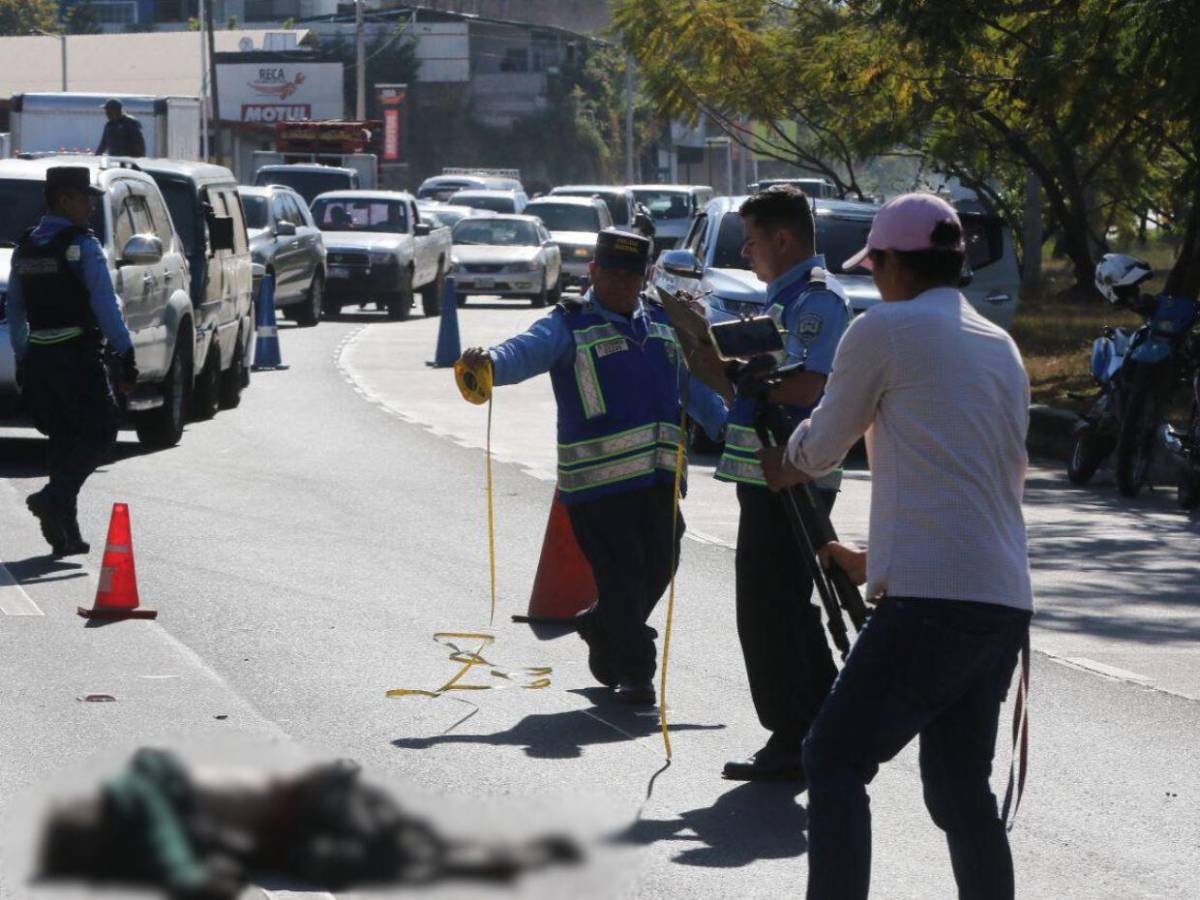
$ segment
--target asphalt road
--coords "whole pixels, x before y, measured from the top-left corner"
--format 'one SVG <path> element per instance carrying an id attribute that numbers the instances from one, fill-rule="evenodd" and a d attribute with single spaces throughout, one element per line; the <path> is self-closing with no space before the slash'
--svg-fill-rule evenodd
<path id="1" fill-rule="evenodd" d="M 352 757 L 412 807 L 452 832 L 508 837 L 566 830 L 587 844 L 589 863 L 523 878 L 506 896 L 769 897 L 801 893 L 805 879 L 805 797 L 778 786 L 733 784 L 718 778 L 722 761 L 754 751 L 764 737 L 752 713 L 733 627 L 732 536 L 737 514 L 731 494 L 694 465 L 672 653 L 670 703 L 675 758 L 665 770 L 657 716 L 613 706 L 591 685 L 578 638 L 540 636 L 507 620 L 526 606 L 549 505 L 552 407 L 545 381 L 501 392 L 495 405 L 498 608 L 489 624 L 483 454 L 485 412 L 459 401 L 447 371 L 427 369 L 437 334 L 435 321 L 387 322 L 373 313 L 354 313 L 312 329 L 280 329 L 287 371 L 256 373 L 241 408 L 189 427 L 179 448 L 146 455 L 123 433 L 118 459 L 88 483 L 80 514 L 95 549 L 85 560 L 49 562 L 22 499 L 39 485 L 40 441 L 31 432 L 0 430 L 0 511 L 6 576 L 0 576 L 0 823 L 0 897 L 60 897 L 70 891 L 29 887 L 23 879 L 30 837 L 44 798 L 95 783 L 139 745 L 171 746 L 193 759 L 285 767 L 313 758 Z M 1198 531 L 1160 496 L 1125 505 L 1108 486 L 1077 492 L 1053 469 L 1032 470 L 1027 508 L 1040 612 L 1035 633 L 1031 777 L 1013 839 L 1021 897 L 1193 897 L 1200 872 L 1200 775 L 1195 764 L 1200 723 Z M 873 787 L 876 897 L 953 897 L 945 844 L 923 810 L 913 748 L 882 769 Z M 92 602 L 109 506 L 118 499 L 131 505 L 141 598 L 160 618 L 88 629 L 73 611 Z M 500 689 L 438 699 L 386 699 L 389 688 L 436 688 L 456 670 L 432 634 L 490 628 L 498 638 L 487 657 L 500 667 L 551 666 L 551 685 L 543 690 Z M 525 325 L 532 310 L 475 302 L 460 313 L 464 344 L 489 342 Z M 869 475 L 853 472 L 834 518 L 846 537 L 863 537 Z M 1000 748 L 996 784 L 1002 791 L 1009 753 Z M 463 897 L 461 884 L 433 892 Z M 246 896 L 280 896 L 279 885 Z M 101 692 L 116 702 L 81 700 Z"/>

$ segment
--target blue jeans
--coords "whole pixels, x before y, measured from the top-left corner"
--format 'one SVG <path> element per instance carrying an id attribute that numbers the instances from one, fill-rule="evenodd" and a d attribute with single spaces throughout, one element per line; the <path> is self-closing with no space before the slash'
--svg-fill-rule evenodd
<path id="1" fill-rule="evenodd" d="M 945 832 L 960 899 L 1011 900 L 1014 894 L 1012 861 L 1005 830 L 990 783 L 1000 707 L 1006 695 L 1018 655 L 1028 633 L 1031 613 L 1000 605 L 931 599 L 885 598 L 862 631 L 803 745 L 809 797 L 809 864 L 808 900 L 853 900 L 869 896 L 872 824 L 866 788 L 882 763 L 892 758 L 916 736 L 920 737 L 920 768 L 926 805 L 935 824 Z"/>

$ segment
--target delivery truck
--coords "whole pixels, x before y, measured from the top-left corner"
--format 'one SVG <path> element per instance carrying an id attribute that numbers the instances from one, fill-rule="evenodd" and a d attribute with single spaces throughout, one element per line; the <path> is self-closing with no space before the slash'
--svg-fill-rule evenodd
<path id="1" fill-rule="evenodd" d="M 12 95 L 10 109 L 11 155 L 74 152 L 92 153 L 100 141 L 106 121 L 103 105 L 110 95 L 94 93 L 48 92 Z M 147 156 L 180 160 L 198 160 L 200 156 L 200 103 L 198 98 L 181 96 L 116 95 L 123 105 L 124 112 L 138 119 L 142 126 Z"/>

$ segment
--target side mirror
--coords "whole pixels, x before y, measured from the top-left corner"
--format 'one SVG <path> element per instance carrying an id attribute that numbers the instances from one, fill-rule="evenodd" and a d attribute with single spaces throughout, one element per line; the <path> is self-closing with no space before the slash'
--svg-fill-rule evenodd
<path id="1" fill-rule="evenodd" d="M 653 238 L 656 233 L 656 228 L 651 217 L 642 213 L 638 213 L 634 219 L 634 229 L 647 238 Z"/>
<path id="2" fill-rule="evenodd" d="M 224 250 L 233 250 L 235 245 L 234 236 L 234 223 L 232 217 L 224 216 L 213 216 L 208 219 L 210 249 L 214 252 Z"/>
<path id="3" fill-rule="evenodd" d="M 960 277 L 959 286 L 964 287 L 968 286 L 973 282 L 974 276 L 974 272 L 969 262 L 964 262 Z"/>
<path id="4" fill-rule="evenodd" d="M 161 240 L 157 236 L 146 234 L 137 234 L 130 238 L 122 249 L 119 265 L 154 265 L 161 261 L 163 254 L 163 248 Z"/>
<path id="5" fill-rule="evenodd" d="M 667 274 L 681 278 L 697 280 L 702 277 L 702 267 L 694 252 L 689 249 L 664 250 L 659 259 L 659 267 Z"/>
<path id="6" fill-rule="evenodd" d="M 431 224 L 427 222 L 419 222 L 414 225 L 414 235 L 417 237 L 424 237 L 430 235 L 432 228 Z"/>
<path id="7" fill-rule="evenodd" d="M 286 237 L 295 236 L 297 232 L 297 226 L 290 221 L 282 220 L 276 223 L 275 235 L 281 237 Z"/>

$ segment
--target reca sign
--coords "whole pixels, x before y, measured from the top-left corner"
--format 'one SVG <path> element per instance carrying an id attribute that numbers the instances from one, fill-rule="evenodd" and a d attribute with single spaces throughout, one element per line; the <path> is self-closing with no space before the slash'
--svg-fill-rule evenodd
<path id="1" fill-rule="evenodd" d="M 291 59 L 270 59 L 270 54 L 256 53 L 254 62 L 217 62 L 217 82 L 220 119 L 269 124 L 310 119 L 336 119 L 344 117 L 343 81 L 344 69 L 341 63 L 294 61 L 294 54 L 286 54 Z"/>

